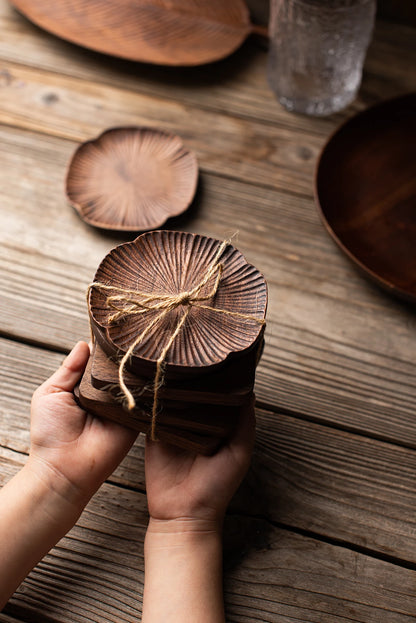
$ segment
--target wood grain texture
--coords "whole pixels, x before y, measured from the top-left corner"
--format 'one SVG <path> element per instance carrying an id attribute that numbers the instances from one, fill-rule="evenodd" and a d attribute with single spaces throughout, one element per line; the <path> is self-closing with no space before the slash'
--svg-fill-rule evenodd
<path id="1" fill-rule="evenodd" d="M 251 27 L 248 10 L 244 0 L 230 0 L 226 3 L 216 0 L 201 5 L 197 0 L 174 0 L 166 4 L 150 0 L 143 2 L 126 2 L 122 4 L 108 2 L 104 5 L 97 0 L 59 0 L 53 4 L 40 0 L 35 4 L 21 0 L 13 0 L 14 6 L 35 23 L 58 36 L 91 49 L 131 60 L 166 65 L 180 65 L 191 66 L 215 61 L 233 52 L 251 32 Z"/>
<path id="2" fill-rule="evenodd" d="M 212 373 L 220 366 L 234 359 L 236 366 L 246 367 L 250 351 L 257 350 L 262 339 L 267 303 L 267 285 L 263 275 L 247 261 L 241 252 L 230 243 L 206 236 L 184 232 L 162 230 L 142 234 L 133 241 L 116 246 L 101 262 L 94 276 L 93 283 L 114 287 L 115 291 L 108 291 L 97 285 L 90 290 L 88 300 L 90 317 L 95 336 L 101 335 L 101 347 L 109 356 L 122 356 L 150 326 L 150 329 L 131 354 L 127 367 L 138 374 L 153 377 L 156 371 L 156 365 L 169 338 L 185 317 L 181 331 L 165 355 L 164 359 L 166 375 L 188 378 Z M 174 298 L 165 310 L 159 306 L 170 301 L 165 296 L 176 297 L 189 293 L 190 301 L 176 304 Z M 124 291 L 130 292 L 130 300 L 109 302 L 112 295 L 116 296 Z M 139 303 L 139 313 L 124 313 L 129 308 Z M 121 316 L 118 322 L 110 322 L 116 310 Z M 210 277 L 210 270 L 216 268 L 215 272 Z M 204 284 L 207 275 L 210 279 Z"/>
<path id="3" fill-rule="evenodd" d="M 78 48 L 50 35 L 34 26 L 14 10 L 6 0 L 0 0 L 0 27 L 2 34 L 0 42 L 0 58 L 5 62 L 1 75 L 2 83 L 8 83 L 12 78 L 7 69 L 7 62 L 19 63 L 86 80 L 119 86 L 130 91 L 158 95 L 166 99 L 176 100 L 187 105 L 268 122 L 281 127 L 299 129 L 325 136 L 355 111 L 375 102 L 416 89 L 416 77 L 413 68 L 416 62 L 413 29 L 377 22 L 373 40 L 366 59 L 364 81 L 357 101 L 345 111 L 326 119 L 314 119 L 289 113 L 278 104 L 267 84 L 265 74 L 266 52 L 250 41 L 231 57 L 214 66 L 200 67 L 196 69 L 176 70 L 123 62 Z"/>
<path id="4" fill-rule="evenodd" d="M 231 515 L 227 520 L 225 534 L 225 597 L 227 621 L 248 623 L 255 620 L 271 623 L 301 620 L 319 623 L 326 621 L 345 623 L 352 621 L 367 623 L 411 623 L 416 606 L 414 591 L 416 572 L 339 547 L 276 528 L 264 521 Z M 73 529 L 44 559 L 27 578 L 5 608 L 5 615 L 36 623 L 77 621 L 136 623 L 140 615 L 143 583 L 143 542 L 147 519 L 145 496 L 106 483 L 94 497 Z M 22 464 L 18 459 L 12 460 L 1 451 L 0 484 L 8 480 Z"/>
<path id="5" fill-rule="evenodd" d="M 416 542 L 414 526 L 414 515 L 416 455 L 414 451 L 284 415 L 257 409 L 257 442 L 252 466 L 245 484 L 234 501 L 231 511 L 243 514 L 250 514 L 346 543 L 416 564 Z M 39 383 L 49 376 L 61 361 L 63 356 L 8 340 L 0 340 L 0 366 L 3 372 L 1 391 L 2 399 L 0 414 L 0 445 L 14 452 L 27 452 L 29 443 L 29 405 L 32 393 Z M 144 490 L 143 441 L 140 437 L 132 450 L 111 478 L 112 482 Z"/>
<path id="6" fill-rule="evenodd" d="M 238 245 L 248 259 L 262 271 L 269 283 L 269 309 L 265 351 L 258 369 L 256 391 L 259 400 L 325 422 L 416 447 L 416 429 L 413 415 L 416 405 L 415 314 L 365 282 L 342 255 L 336 253 L 320 222 L 312 201 L 267 190 L 260 193 L 255 186 L 205 175 L 198 204 L 180 224 L 180 229 L 204 233 L 219 238 L 230 233 L 230 223 L 239 224 Z M 3 331 L 28 340 L 36 339 L 56 349 L 68 350 L 78 339 L 89 339 L 85 290 L 102 258 L 119 240 L 113 236 L 98 236 L 82 223 L 65 202 L 62 186 L 66 160 L 74 144 L 54 138 L 3 128 L 0 134 L 0 182 L 4 190 L 1 215 L 0 283 L 3 293 L 0 302 Z M 54 236 L 45 238 L 44 232 L 54 230 Z"/>
<path id="7" fill-rule="evenodd" d="M 416 142 L 416 93 L 380 103 L 360 113 L 336 131 L 325 147 L 320 157 L 316 177 L 316 195 L 323 219 L 331 235 L 348 256 L 371 278 L 391 293 L 416 304 L 416 220 L 414 214 L 414 205 L 416 201 L 416 167 L 411 146 Z"/>
<path id="8" fill-rule="evenodd" d="M 220 432 L 210 425 L 210 410 L 208 406 L 199 409 L 199 418 L 192 419 L 193 409 L 198 410 L 198 405 L 188 408 L 179 408 L 173 404 L 164 404 L 157 416 L 156 427 L 156 438 L 181 448 L 207 455 L 213 454 L 221 445 L 221 441 L 230 435 L 235 426 L 238 415 L 238 408 L 228 407 L 216 407 L 216 415 L 223 422 Z M 90 358 L 80 383 L 74 390 L 77 402 L 87 411 L 99 417 L 110 419 L 138 432 L 148 434 L 151 429 L 151 404 L 147 408 L 140 403 L 136 403 L 136 408 L 130 411 L 124 408 L 122 404 L 107 391 L 94 388 L 91 383 L 91 371 L 92 359 Z"/>
<path id="9" fill-rule="evenodd" d="M 250 358 L 241 369 L 231 364 L 222 366 L 216 373 L 199 378 L 193 378 L 191 385 L 185 381 L 169 381 L 165 376 L 165 382 L 159 390 L 159 397 L 164 400 L 181 402 L 185 405 L 191 402 L 198 404 L 238 406 L 247 403 L 253 390 L 255 377 L 255 364 L 259 354 L 250 352 Z M 94 388 L 108 390 L 114 395 L 120 395 L 119 372 L 119 364 L 108 357 L 96 342 L 94 345 L 93 358 L 91 369 L 91 382 Z M 124 370 L 124 382 L 136 399 L 148 400 L 152 398 L 154 394 L 148 378 L 140 377 Z"/>
<path id="10" fill-rule="evenodd" d="M 110 126 L 144 122 L 179 134 L 203 161 L 200 189 L 191 210 L 169 223 L 169 228 L 225 239 L 239 229 L 236 245 L 265 275 L 271 288 L 265 352 L 257 374 L 258 430 L 255 454 L 249 475 L 233 502 L 228 519 L 225 554 L 227 619 L 234 623 L 306 621 L 316 623 L 409 623 L 414 620 L 416 577 L 415 510 L 416 386 L 415 314 L 363 280 L 325 233 L 313 203 L 311 182 L 318 152 L 330 133 L 344 119 L 369 104 L 416 89 L 414 29 L 377 23 L 374 40 L 367 55 L 363 84 L 356 102 L 341 114 L 319 120 L 288 113 L 278 105 L 265 80 L 266 47 L 257 39 L 246 43 L 235 55 L 210 67 L 171 70 L 112 59 L 79 48 L 41 31 L 0 0 L 0 184 L 3 192 L 0 213 L 0 334 L 10 339 L 0 339 L 1 390 L 0 409 L 0 484 L 21 467 L 29 448 L 29 398 L 39 382 L 49 376 L 76 340 L 89 337 L 85 290 L 104 254 L 127 237 L 98 233 L 86 225 L 67 204 L 63 191 L 66 166 L 77 144 Z M 142 550 L 146 519 L 144 491 L 143 436 L 93 501 L 77 526 L 34 571 L 0 617 L 2 623 L 139 620 L 143 577 Z"/>
<path id="11" fill-rule="evenodd" d="M 202 171 L 214 171 L 233 178 L 241 178 L 275 188 L 281 188 L 302 194 L 312 195 L 313 160 L 317 155 L 322 144 L 322 138 L 302 131 L 297 132 L 268 126 L 258 122 L 193 108 L 192 115 L 184 104 L 158 97 L 131 92 L 126 89 L 98 84 L 17 65 L 8 64 L 7 69 L 9 77 L 2 90 L 1 122 L 77 141 L 89 140 L 108 127 L 138 125 L 177 134 L 196 155 Z"/>
<path id="12" fill-rule="evenodd" d="M 66 193 L 71 204 L 88 224 L 101 228 L 120 231 L 141 231 L 160 228 L 168 218 L 178 216 L 191 204 L 197 187 L 198 169 L 195 155 L 187 150 L 178 136 L 142 127 L 112 128 L 95 138 L 80 145 L 75 152 L 69 164 L 66 179 Z"/>

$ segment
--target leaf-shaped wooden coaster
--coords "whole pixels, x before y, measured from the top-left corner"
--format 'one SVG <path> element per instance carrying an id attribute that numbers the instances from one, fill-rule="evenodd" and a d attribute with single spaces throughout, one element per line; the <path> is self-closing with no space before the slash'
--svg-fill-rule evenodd
<path id="1" fill-rule="evenodd" d="M 140 235 L 135 241 L 118 246 L 105 257 L 96 273 L 94 282 L 112 287 L 110 291 L 97 285 L 90 290 L 89 309 L 93 329 L 103 350 L 110 356 L 117 357 L 135 344 L 130 361 L 130 369 L 144 375 L 153 375 L 156 363 L 182 318 L 184 323 L 165 355 L 166 373 L 174 373 L 187 378 L 196 374 L 208 374 L 210 366 L 222 365 L 230 355 L 237 359 L 262 339 L 267 302 L 267 286 L 263 275 L 234 247 L 212 238 L 195 234 L 171 231 L 156 231 Z M 188 302 L 181 303 L 165 312 L 157 305 L 168 297 L 185 296 Z M 107 297 L 123 293 L 119 288 L 135 292 L 115 305 Z M 113 321 L 116 308 L 131 311 L 120 315 L 118 320 Z M 150 296 L 153 300 L 143 314 L 141 300 L 148 301 Z M 197 298 L 190 301 L 188 294 L 195 288 L 199 288 Z M 200 287 L 214 265 L 223 268 L 211 273 L 209 279 Z M 145 331 L 142 340 L 136 344 L 136 339 Z M 214 285 L 218 285 L 215 294 L 211 295 Z"/>
<path id="2" fill-rule="evenodd" d="M 121 0 L 59 0 L 12 0 L 12 4 L 27 17 L 41 27 L 62 38 L 97 51 L 132 60 L 165 65 L 197 65 L 214 61 L 231 54 L 254 29 L 250 22 L 248 8 L 243 0 L 212 0 L 205 2 L 198 0 Z"/>
<path id="3" fill-rule="evenodd" d="M 185 148 L 179 137 L 156 129 L 139 127 L 110 128 L 95 139 L 84 143 L 78 147 L 71 160 L 66 179 L 66 192 L 70 202 L 84 220 L 94 226 L 106 229 L 130 231 L 144 231 L 162 226 L 168 218 L 179 215 L 191 204 L 197 186 L 198 168 L 195 155 Z"/>

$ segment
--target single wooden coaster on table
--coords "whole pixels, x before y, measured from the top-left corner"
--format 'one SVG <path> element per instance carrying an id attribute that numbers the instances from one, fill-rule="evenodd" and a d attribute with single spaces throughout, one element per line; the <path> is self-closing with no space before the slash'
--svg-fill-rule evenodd
<path id="1" fill-rule="evenodd" d="M 145 405 L 148 398 L 133 395 L 138 386 L 143 390 L 143 377 L 149 379 L 153 392 L 150 436 L 158 437 L 165 402 L 167 416 L 175 404 L 183 410 L 185 401 L 194 408 L 198 392 L 192 392 L 192 383 L 205 378 L 206 399 L 217 391 L 206 379 L 218 380 L 221 371 L 234 366 L 234 375 L 240 374 L 245 390 L 248 380 L 251 390 L 254 379 L 254 370 L 262 349 L 267 298 L 267 287 L 263 276 L 228 242 L 182 232 L 157 231 L 141 235 L 134 241 L 115 248 L 103 259 L 89 288 L 88 299 L 91 327 L 102 352 L 118 364 L 118 387 L 125 398 L 124 416 Z M 161 401 L 163 388 L 168 390 L 170 381 L 179 383 L 182 393 L 188 388 L 188 399 L 173 400 L 174 392 Z M 234 411 L 231 405 L 198 409 L 200 414 L 205 412 L 208 421 L 213 410 L 228 420 Z M 98 397 L 104 393 L 108 402 L 118 401 L 107 391 L 96 389 Z M 107 379 L 108 365 L 101 381 L 114 380 L 114 367 Z M 88 391 L 94 390 L 90 364 L 88 375 Z M 229 424 L 224 424 L 224 440 L 230 432 Z M 119 411 L 112 409 L 108 417 L 119 417 Z M 224 382 L 219 384 L 222 395 L 226 392 Z M 240 389 L 236 380 L 233 388 L 238 395 Z"/>
<path id="2" fill-rule="evenodd" d="M 169 218 L 179 215 L 187 209 L 193 200 L 197 186 L 198 168 L 195 155 L 185 148 L 180 137 L 152 128 L 134 127 L 108 129 L 94 140 L 87 141 L 78 147 L 70 162 L 66 179 L 66 193 L 71 204 L 86 222 L 98 228 L 122 231 L 143 231 L 160 227 Z"/>

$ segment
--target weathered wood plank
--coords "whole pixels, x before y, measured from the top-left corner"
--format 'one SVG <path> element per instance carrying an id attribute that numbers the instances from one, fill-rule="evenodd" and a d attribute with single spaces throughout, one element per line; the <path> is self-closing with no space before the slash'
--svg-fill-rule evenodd
<path id="1" fill-rule="evenodd" d="M 338 124 L 353 112 L 381 99 L 416 89 L 416 78 L 413 69 L 416 63 L 413 28 L 377 22 L 373 41 L 366 59 L 364 79 L 359 99 L 345 111 L 326 119 L 315 119 L 289 113 L 278 104 L 266 81 L 266 51 L 251 40 L 233 55 L 221 62 L 202 67 L 179 69 L 150 66 L 142 64 L 125 62 L 89 51 L 63 41 L 37 28 L 20 15 L 4 0 L 0 0 L 0 60 L 29 65 L 55 72 L 81 78 L 90 82 L 99 82 L 180 101 L 190 105 L 264 121 L 290 128 L 326 135 Z M 7 73 L 2 75 L 4 83 L 8 81 Z"/>
<path id="2" fill-rule="evenodd" d="M 258 408 L 257 444 L 250 475 L 234 502 L 233 510 L 243 514 L 253 514 L 284 524 L 391 556 L 416 563 L 416 535 L 415 526 L 416 486 L 414 475 L 416 468 L 416 455 L 413 451 Z M 33 390 L 61 363 L 62 355 L 0 339 L 1 398 L 0 409 L 0 446 L 27 454 L 29 446 L 29 405 Z M 112 476 L 110 481 L 144 491 L 143 437 L 140 437 L 130 453 Z"/>
<path id="3" fill-rule="evenodd" d="M 239 228 L 236 244 L 267 277 L 270 297 L 265 352 L 258 373 L 257 392 L 259 401 L 356 431 L 416 447 L 416 427 L 413 414 L 416 406 L 416 379 L 415 318 L 410 309 L 387 297 L 365 281 L 335 248 L 319 221 L 312 201 L 268 190 L 260 194 L 255 186 L 204 175 L 198 200 L 189 212 L 166 226 L 224 238 Z M 1 330 L 20 339 L 46 344 L 55 349 L 67 350 L 79 339 L 89 335 L 84 292 L 102 258 L 121 238 L 102 234 L 86 226 L 65 202 L 62 186 L 66 162 L 74 147 L 69 141 L 3 128 L 0 132 L 0 183 L 3 193 L 0 215 L 0 286 L 4 295 L 0 298 Z"/>
<path id="4" fill-rule="evenodd" d="M 247 482 L 246 491 L 242 491 L 242 508 L 254 508 L 257 504 L 263 514 L 274 521 L 312 532 L 342 542 L 350 542 L 360 547 L 416 563 L 415 512 L 416 489 L 414 479 L 416 460 L 414 451 L 289 417 L 258 410 L 258 423 L 256 452 L 251 475 L 251 487 Z M 247 503 L 247 490 L 253 492 Z"/>
<path id="5" fill-rule="evenodd" d="M 129 91 L 122 88 L 93 83 L 87 83 L 83 80 L 16 65 L 7 64 L 3 67 L 8 73 L 7 83 L 3 86 L 0 113 L 0 122 L 78 141 L 90 139 L 108 127 L 137 125 L 160 128 L 180 135 L 187 146 L 195 152 L 202 170 L 219 174 L 297 193 L 311 195 L 313 191 L 313 175 L 315 161 L 323 142 L 323 138 L 300 131 L 278 128 L 253 121 L 187 106 L 182 103 Z"/>
<path id="6" fill-rule="evenodd" d="M 416 572 L 365 555 L 276 528 L 264 521 L 229 516 L 225 534 L 225 596 L 228 621 L 243 623 L 258 620 L 271 623 L 299 620 L 320 623 L 346 623 L 352 621 L 367 623 L 410 623 L 416 610 L 415 584 Z M 74 623 L 78 621 L 106 622 L 121 621 L 136 623 L 140 615 L 143 580 L 143 541 L 147 519 L 145 498 L 142 494 L 105 484 L 89 504 L 76 526 L 45 558 L 28 577 L 5 608 L 5 613 L 20 621 Z M 19 459 L 2 455 L 0 459 L 0 480 L 3 484 L 19 467 Z"/>

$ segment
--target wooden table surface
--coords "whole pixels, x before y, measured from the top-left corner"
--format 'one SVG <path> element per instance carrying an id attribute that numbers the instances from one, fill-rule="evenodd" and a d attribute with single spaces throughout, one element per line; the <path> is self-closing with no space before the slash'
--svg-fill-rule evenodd
<path id="1" fill-rule="evenodd" d="M 265 351 L 257 374 L 258 426 L 255 454 L 248 477 L 229 509 L 225 533 L 225 595 L 229 622 L 405 623 L 416 619 L 416 318 L 414 309 L 390 298 L 362 277 L 327 236 L 312 199 L 316 159 L 329 134 L 346 118 L 373 103 L 416 89 L 416 30 L 379 21 L 366 63 L 360 98 L 344 112 L 323 120 L 298 116 L 281 109 L 265 80 L 266 48 L 261 40 L 249 39 L 235 55 L 213 66 L 182 70 L 147 66 L 112 59 L 65 43 L 37 28 L 0 0 L 0 173 L 1 187 L 0 256 L 0 355 L 1 377 L 0 420 L 0 483 L 6 482 L 25 462 L 29 445 L 29 408 L 32 391 L 53 371 L 74 343 L 89 335 L 84 293 L 100 260 L 113 246 L 135 236 L 105 234 L 86 225 L 68 205 L 64 193 L 65 166 L 79 143 L 114 125 L 147 125 L 178 133 L 196 153 L 200 164 L 200 187 L 192 209 L 165 227 L 207 234 L 221 239 L 238 230 L 236 245 L 267 277 L 270 292 Z M 74 529 L 54 548 L 27 578 L 0 616 L 1 622 L 137 622 L 140 618 L 143 581 L 143 540 L 147 521 L 143 466 L 143 441 L 140 437 L 127 458 L 92 500 Z"/>

